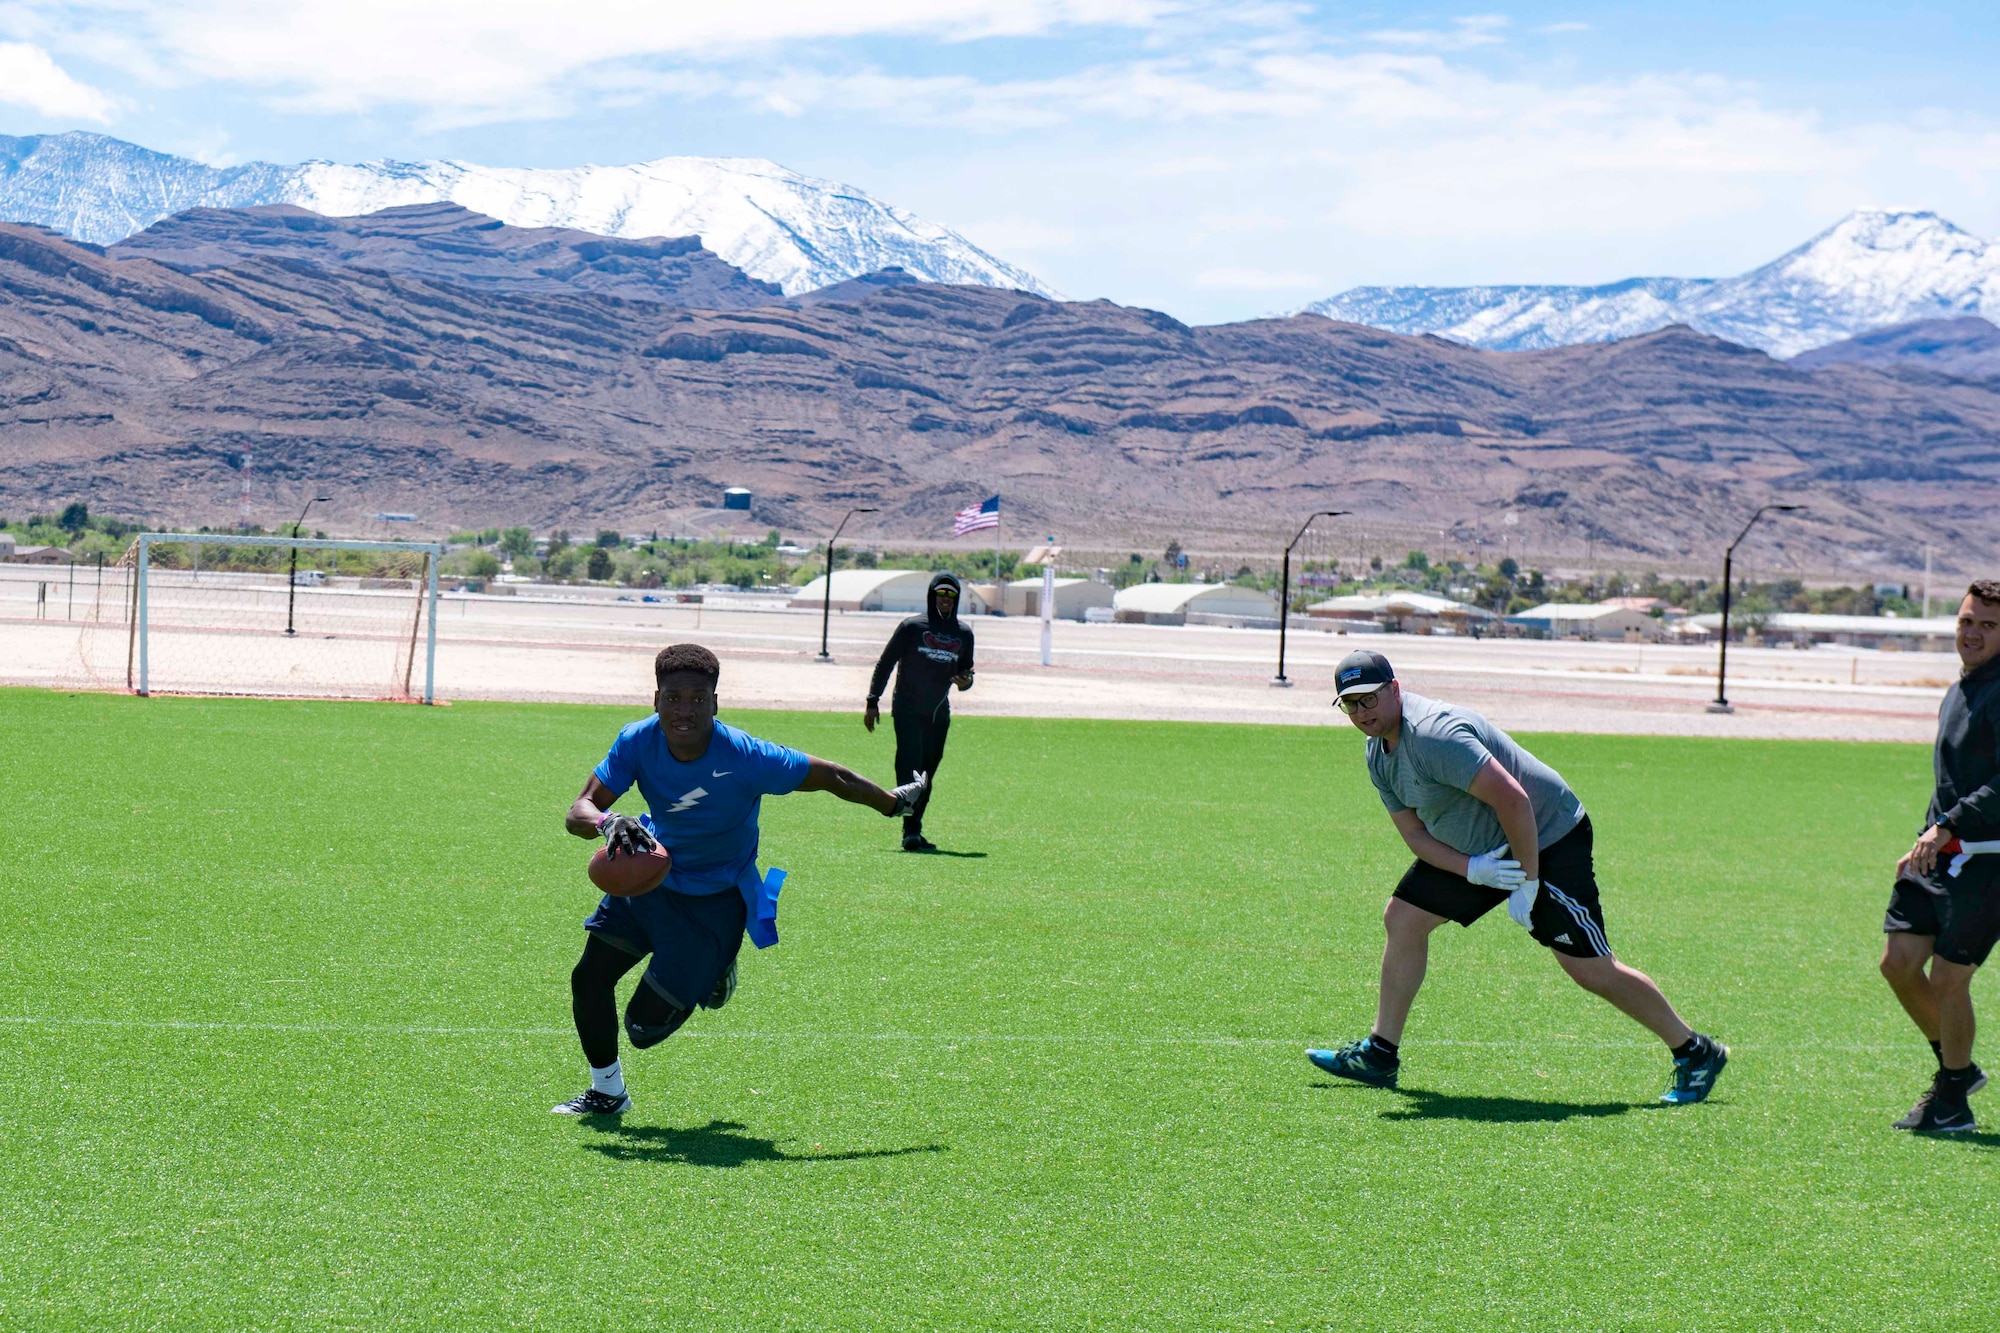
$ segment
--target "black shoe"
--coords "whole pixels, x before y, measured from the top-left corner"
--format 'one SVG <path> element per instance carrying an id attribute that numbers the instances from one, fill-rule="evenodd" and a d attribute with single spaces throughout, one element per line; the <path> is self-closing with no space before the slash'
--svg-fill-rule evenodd
<path id="1" fill-rule="evenodd" d="M 1675 1059 L 1672 1084 L 1659 1100 L 1668 1104 L 1693 1104 L 1705 1100 L 1713 1089 L 1716 1080 L 1728 1062 L 1729 1048 L 1711 1038 L 1702 1035 L 1700 1046 L 1694 1055 L 1685 1059 Z"/>
<path id="2" fill-rule="evenodd" d="M 1399 1057 L 1386 1056 L 1375 1047 L 1371 1039 L 1365 1038 L 1335 1050 L 1307 1049 L 1307 1059 L 1316 1067 L 1328 1073 L 1374 1086 L 1396 1088 L 1400 1067 Z"/>
<path id="3" fill-rule="evenodd" d="M 1918 1100 L 1909 1113 L 1893 1123 L 1893 1128 L 1906 1131 L 1930 1133 L 1955 1133 L 1976 1130 L 1976 1122 L 1967 1103 L 1965 1094 L 1947 1086 L 1941 1072 L 1930 1087 Z"/>
<path id="4" fill-rule="evenodd" d="M 612 1115 L 623 1114 L 631 1109 L 632 1103 L 629 1093 L 616 1097 L 592 1088 L 570 1101 L 551 1108 L 551 1114 L 580 1116 L 591 1115 Z"/>
<path id="5" fill-rule="evenodd" d="M 906 852 L 933 852 L 937 850 L 936 845 L 925 838 L 920 833 L 906 834 L 902 841 L 902 849 Z"/>
<path id="6" fill-rule="evenodd" d="M 702 1003 L 702 1007 L 714 1010 L 724 1007 L 733 996 L 737 988 L 738 974 L 736 961 L 732 960 L 730 967 L 724 977 L 719 981 L 711 995 Z"/>
<path id="7" fill-rule="evenodd" d="M 1969 1068 L 1969 1076 L 1966 1091 L 1968 1096 L 1978 1092 L 1987 1086 L 1988 1078 L 1976 1063 L 1970 1063 Z"/>

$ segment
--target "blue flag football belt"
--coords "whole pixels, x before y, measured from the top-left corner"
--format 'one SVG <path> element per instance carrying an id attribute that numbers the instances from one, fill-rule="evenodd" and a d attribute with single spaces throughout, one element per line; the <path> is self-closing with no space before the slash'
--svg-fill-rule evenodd
<path id="1" fill-rule="evenodd" d="M 787 876 L 786 870 L 775 868 L 768 869 L 761 882 L 744 894 L 749 911 L 746 920 L 746 930 L 753 944 L 760 950 L 777 944 L 779 940 L 776 924 L 777 899 Z"/>

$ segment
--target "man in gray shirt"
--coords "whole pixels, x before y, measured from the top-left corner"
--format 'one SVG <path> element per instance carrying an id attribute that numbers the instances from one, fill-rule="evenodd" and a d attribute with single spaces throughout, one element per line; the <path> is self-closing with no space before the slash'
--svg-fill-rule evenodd
<path id="1" fill-rule="evenodd" d="M 1337 704 L 1367 737 L 1367 770 L 1392 821 L 1417 860 L 1403 877 L 1384 911 L 1386 934 L 1376 1020 L 1369 1036 L 1336 1050 L 1309 1049 L 1308 1060 L 1328 1073 L 1378 1086 L 1396 1086 L 1403 1028 L 1427 968 L 1429 934 L 1449 920 L 1466 927 L 1504 902 L 1512 919 L 1552 953 L 1569 977 L 1649 1029 L 1670 1048 L 1674 1082 L 1660 1100 L 1687 1104 L 1705 1099 L 1727 1060 L 1728 1048 L 1685 1024 L 1649 977 L 1617 960 L 1609 946 L 1593 869 L 1591 821 L 1562 777 L 1477 713 L 1403 691 L 1386 657 L 1366 650 L 1350 653 L 1336 669 Z"/>

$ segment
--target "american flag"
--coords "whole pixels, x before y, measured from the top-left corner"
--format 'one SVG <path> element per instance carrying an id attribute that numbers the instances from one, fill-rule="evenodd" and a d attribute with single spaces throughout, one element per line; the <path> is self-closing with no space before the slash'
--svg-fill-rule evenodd
<path id="1" fill-rule="evenodd" d="M 1000 497 L 996 494 L 980 504 L 967 507 L 957 512 L 954 517 L 953 536 L 959 536 L 984 529 L 997 528 L 1000 522 Z"/>

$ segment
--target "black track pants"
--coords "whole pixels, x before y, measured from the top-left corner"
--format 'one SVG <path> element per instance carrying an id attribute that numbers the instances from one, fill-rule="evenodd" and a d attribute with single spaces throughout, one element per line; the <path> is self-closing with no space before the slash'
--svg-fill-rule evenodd
<path id="1" fill-rule="evenodd" d="M 950 724 L 950 712 L 940 707 L 934 718 L 930 715 L 897 713 L 892 714 L 896 742 L 895 769 L 898 784 L 909 782 L 921 771 L 930 774 L 934 783 L 943 756 Z M 904 819 L 904 836 L 921 833 L 923 816 L 931 795 L 927 792 L 915 812 Z"/>

